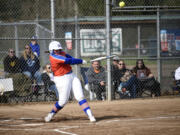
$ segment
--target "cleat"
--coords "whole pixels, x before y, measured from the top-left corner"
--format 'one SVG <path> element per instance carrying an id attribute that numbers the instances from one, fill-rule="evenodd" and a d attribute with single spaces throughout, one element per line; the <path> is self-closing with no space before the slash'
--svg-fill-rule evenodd
<path id="1" fill-rule="evenodd" d="M 45 122 L 50 122 L 52 119 L 54 115 L 54 113 L 50 113 L 44 118 Z"/>
<path id="2" fill-rule="evenodd" d="M 94 116 L 90 116 L 92 117 L 89 117 L 90 122 L 96 122 L 96 120 Z"/>

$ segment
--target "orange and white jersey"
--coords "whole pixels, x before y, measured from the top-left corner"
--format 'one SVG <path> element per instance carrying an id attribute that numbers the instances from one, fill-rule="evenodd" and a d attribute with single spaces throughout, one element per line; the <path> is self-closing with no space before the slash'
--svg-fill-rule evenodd
<path id="1" fill-rule="evenodd" d="M 71 56 L 62 51 L 61 53 L 57 55 L 58 54 L 51 53 L 49 57 L 50 58 L 51 68 L 54 74 L 54 76 L 62 76 L 64 75 L 72 72 L 72 68 L 71 65 L 78 64 L 82 64 L 82 59 L 78 59 L 74 58 Z"/>

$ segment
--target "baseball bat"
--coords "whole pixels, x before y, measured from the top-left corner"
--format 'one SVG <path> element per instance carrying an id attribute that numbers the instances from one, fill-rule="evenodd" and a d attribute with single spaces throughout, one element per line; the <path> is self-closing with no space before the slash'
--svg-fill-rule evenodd
<path id="1" fill-rule="evenodd" d="M 103 60 L 106 59 L 112 58 L 116 56 L 117 55 L 111 55 L 113 56 L 108 56 L 100 57 L 90 60 L 90 62 Z"/>

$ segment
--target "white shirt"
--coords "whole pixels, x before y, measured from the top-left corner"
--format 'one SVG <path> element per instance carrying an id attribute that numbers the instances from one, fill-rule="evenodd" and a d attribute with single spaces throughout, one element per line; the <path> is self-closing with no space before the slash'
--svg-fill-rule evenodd
<path id="1" fill-rule="evenodd" d="M 48 73 L 49 77 L 50 77 L 51 81 L 54 81 L 54 77 L 53 73 Z"/>
<path id="2" fill-rule="evenodd" d="M 180 80 L 180 67 L 178 67 L 175 71 L 175 80 Z"/>

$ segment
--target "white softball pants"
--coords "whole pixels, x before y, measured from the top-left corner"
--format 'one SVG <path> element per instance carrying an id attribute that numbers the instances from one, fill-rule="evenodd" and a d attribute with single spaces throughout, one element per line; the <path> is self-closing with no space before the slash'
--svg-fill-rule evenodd
<path id="1" fill-rule="evenodd" d="M 59 99 L 58 103 L 61 107 L 65 107 L 64 106 L 68 101 L 70 94 L 72 88 L 73 92 L 75 98 L 78 102 L 84 99 L 84 96 L 80 80 L 78 79 L 74 73 L 69 73 L 71 74 L 66 74 L 63 76 L 56 76 L 54 77 L 54 81 L 56 85 L 59 95 Z"/>

